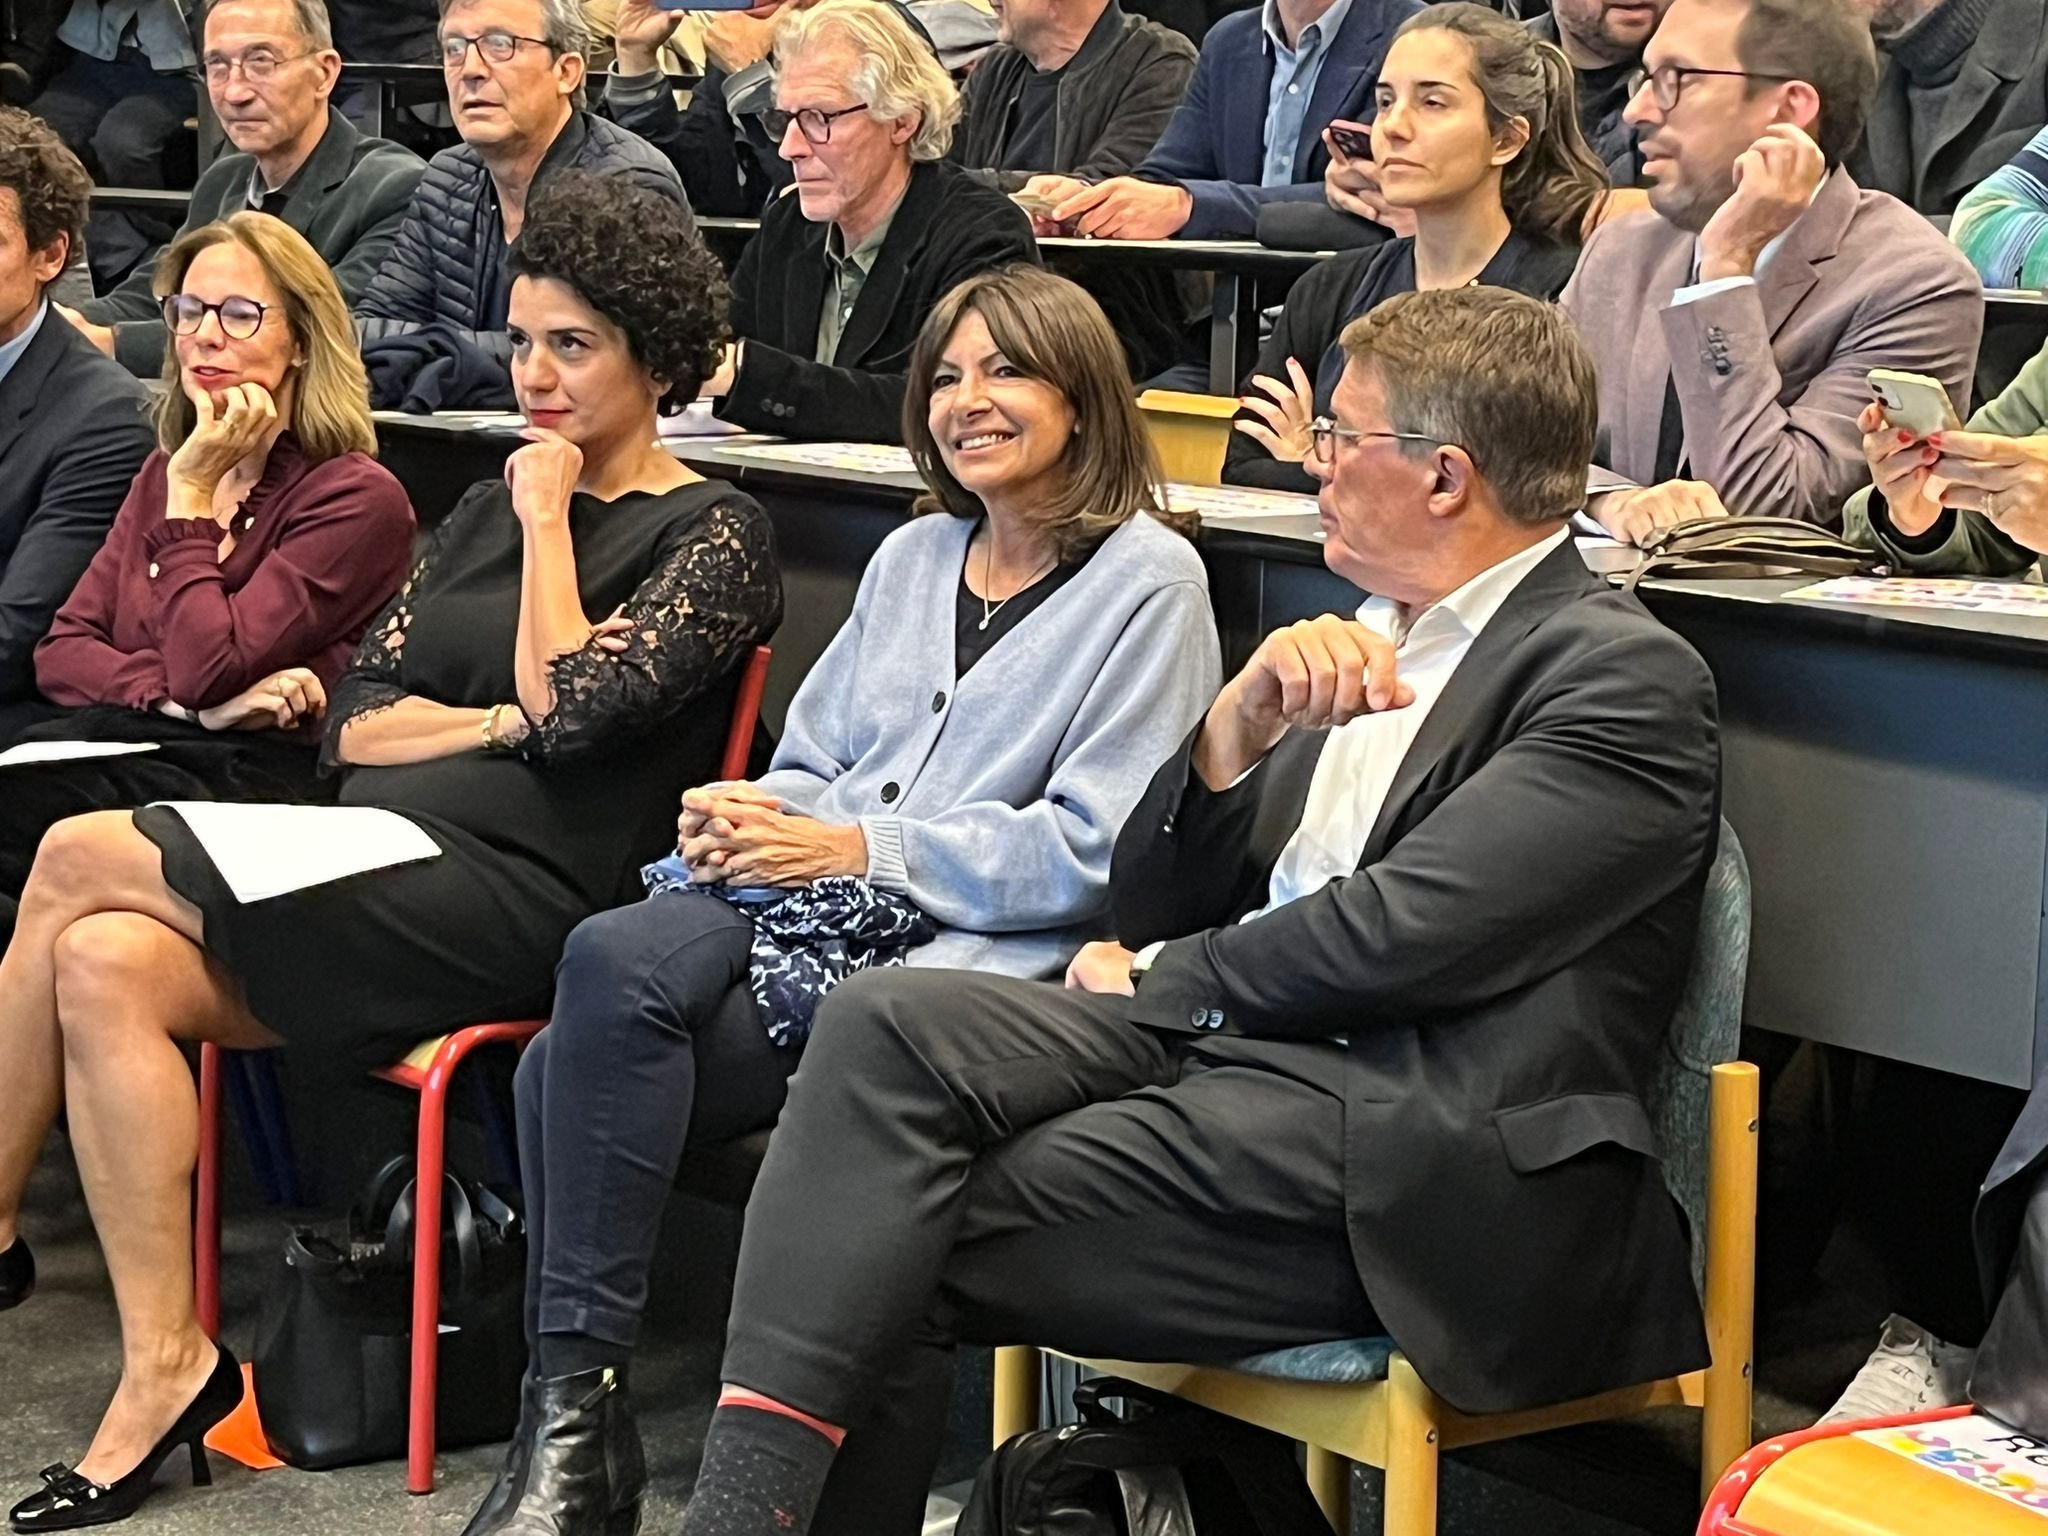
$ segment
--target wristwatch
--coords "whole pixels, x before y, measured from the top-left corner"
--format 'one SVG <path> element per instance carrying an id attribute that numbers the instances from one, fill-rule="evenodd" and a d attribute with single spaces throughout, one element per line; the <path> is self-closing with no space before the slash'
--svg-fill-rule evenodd
<path id="1" fill-rule="evenodd" d="M 1166 941 L 1156 941 L 1141 948 L 1133 957 L 1129 971 L 1129 978 L 1134 987 L 1143 979 L 1155 962 Z"/>

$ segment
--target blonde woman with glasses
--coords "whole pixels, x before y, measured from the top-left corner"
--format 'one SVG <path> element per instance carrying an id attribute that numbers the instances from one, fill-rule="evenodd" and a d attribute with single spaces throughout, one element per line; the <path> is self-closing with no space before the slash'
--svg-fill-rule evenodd
<path id="1" fill-rule="evenodd" d="M 340 293 L 326 265 L 300 234 L 266 214 L 243 212 L 180 237 L 157 266 L 158 301 L 169 337 L 156 424 L 158 450 L 143 463 L 110 532 L 34 654 L 41 723 L 14 722 L 16 741 L 149 744 L 137 753 L 0 768 L 0 942 L 12 929 L 14 909 L 44 832 L 62 817 L 165 800 L 304 800 L 315 793 L 316 754 L 327 695 L 372 617 L 404 576 L 415 522 L 406 492 L 378 462 L 362 365 Z"/>

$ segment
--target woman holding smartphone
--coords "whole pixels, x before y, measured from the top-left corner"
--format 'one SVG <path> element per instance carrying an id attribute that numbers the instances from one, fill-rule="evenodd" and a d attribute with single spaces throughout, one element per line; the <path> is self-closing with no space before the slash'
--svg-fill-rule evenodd
<path id="1" fill-rule="evenodd" d="M 1297 282 L 1262 350 L 1239 412 L 1222 476 L 1226 482 L 1313 493 L 1316 484 L 1303 468 L 1313 419 L 1326 411 L 1344 360 L 1337 340 L 1346 325 L 1397 293 L 1486 283 L 1552 300 L 1574 270 L 1587 215 L 1607 193 L 1606 177 L 1578 128 L 1572 68 L 1559 50 L 1482 5 L 1455 3 L 1429 6 L 1402 25 L 1380 74 L 1370 149 L 1383 200 L 1412 221 L 1413 233 L 1330 258 Z"/>
<path id="2" fill-rule="evenodd" d="M 2009 576 L 2025 571 L 2048 549 L 2048 350 L 2033 358 L 2006 390 L 1971 417 L 1965 429 L 1925 433 L 1892 420 L 1878 401 L 1865 408 L 1859 422 L 1874 485 L 1855 494 L 1844 508 L 1844 537 L 1885 553 L 1895 570 L 1926 574 Z"/>

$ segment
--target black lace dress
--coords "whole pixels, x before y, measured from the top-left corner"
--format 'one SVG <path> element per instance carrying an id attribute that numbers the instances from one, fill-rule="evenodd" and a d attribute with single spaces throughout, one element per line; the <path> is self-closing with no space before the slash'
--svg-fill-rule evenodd
<path id="1" fill-rule="evenodd" d="M 638 866 L 672 849 L 680 792 L 716 776 L 739 666 L 780 621 L 781 587 L 770 525 L 755 502 L 722 482 L 700 482 L 663 494 L 631 493 L 609 502 L 576 495 L 569 516 L 583 610 L 595 622 L 621 604 L 637 623 L 620 655 L 591 646 L 554 663 L 555 707 L 514 752 L 475 751 L 410 765 L 342 768 L 341 804 L 393 809 L 426 830 L 442 854 L 245 903 L 238 901 L 178 812 L 156 806 L 137 813 L 137 826 L 162 849 L 167 883 L 203 911 L 205 945 L 243 982 L 253 1013 L 277 1034 L 351 1068 L 386 1064 L 426 1039 L 468 1023 L 546 1015 L 556 961 L 570 929 L 592 913 L 639 898 Z M 456 707 L 486 707 L 516 699 L 513 666 L 524 538 L 505 486 L 495 481 L 476 485 L 434 530 L 398 596 L 374 622 L 330 702 L 326 762 L 345 723 L 414 695 Z"/>

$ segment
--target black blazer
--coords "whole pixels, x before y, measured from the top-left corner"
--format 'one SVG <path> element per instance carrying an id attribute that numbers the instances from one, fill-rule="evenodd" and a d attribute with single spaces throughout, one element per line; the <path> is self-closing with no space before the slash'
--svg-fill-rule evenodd
<path id="1" fill-rule="evenodd" d="M 1702 659 L 1636 602 L 1589 574 L 1569 541 L 1529 573 L 1471 647 L 1407 753 L 1355 874 L 1246 924 L 1237 920 L 1265 903 L 1274 862 L 1297 825 L 1326 734 L 1294 731 L 1240 784 L 1213 794 L 1191 772 L 1186 748 L 1157 775 L 1118 839 L 1110 878 L 1118 936 L 1131 947 L 1168 939 L 1129 1005 L 1131 1020 L 1158 1029 L 1283 1040 L 1344 1038 L 1345 1180 L 1353 1256 L 1369 1300 L 1429 1385 L 1459 1409 L 1492 1413 L 1533 1407 L 1697 1368 L 1708 1359 L 1684 1222 L 1664 1183 L 1644 1096 L 1685 979 L 1717 835 L 1719 762 L 1714 686 Z"/>
<path id="2" fill-rule="evenodd" d="M 940 298 L 964 278 L 1012 262 L 1040 264 L 1028 219 L 1010 199 L 947 161 L 918 162 L 829 365 L 814 360 L 827 274 L 825 244 L 828 225 L 805 220 L 795 192 L 773 200 L 732 277 L 732 333 L 745 340 L 739 370 L 717 415 L 754 431 L 817 440 L 901 443 L 905 374 L 917 333 Z"/>
<path id="3" fill-rule="evenodd" d="M 35 698 L 32 652 L 102 542 L 138 470 L 154 444 L 143 385 L 85 338 L 53 308 L 47 311 L 33 340 L 0 385 L 0 703 Z"/>

